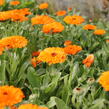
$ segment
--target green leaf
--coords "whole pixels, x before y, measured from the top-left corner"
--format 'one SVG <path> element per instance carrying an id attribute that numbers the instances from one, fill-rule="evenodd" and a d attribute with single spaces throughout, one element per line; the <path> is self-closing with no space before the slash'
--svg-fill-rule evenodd
<path id="1" fill-rule="evenodd" d="M 70 109 L 65 103 L 63 100 L 57 97 L 51 97 L 49 102 L 47 104 L 48 107 L 50 108 L 55 106 L 56 104 L 57 109 L 64 109 L 62 108 L 66 109 Z"/>
<path id="2" fill-rule="evenodd" d="M 27 77 L 27 78 L 29 82 L 33 88 L 40 88 L 41 84 L 41 80 L 40 76 L 37 75 L 35 71 L 31 66 L 28 70 Z"/>

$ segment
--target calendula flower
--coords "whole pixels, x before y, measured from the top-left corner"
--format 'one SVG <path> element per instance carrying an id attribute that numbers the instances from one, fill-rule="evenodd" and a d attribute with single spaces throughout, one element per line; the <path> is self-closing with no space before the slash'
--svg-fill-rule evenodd
<path id="1" fill-rule="evenodd" d="M 21 9 L 17 10 L 19 9 L 13 10 L 13 12 L 11 14 L 11 20 L 14 21 L 20 21 L 20 22 L 28 20 L 28 17 L 27 19 L 26 15 L 30 15 L 31 13 L 30 11 L 29 13 L 29 8 L 23 8 L 25 9 Z"/>
<path id="2" fill-rule="evenodd" d="M 91 54 L 87 56 L 86 59 L 83 60 L 83 64 L 87 65 L 85 66 L 88 67 L 89 67 L 93 64 L 94 60 L 94 56 L 95 55 Z"/>
<path id="3" fill-rule="evenodd" d="M 22 21 L 20 22 L 27 20 L 28 20 L 28 18 L 24 16 L 29 15 L 32 13 L 28 11 L 30 10 L 27 8 L 23 8 L 25 9 L 17 9 L 11 10 L 0 12 L 0 21 L 3 21 L 11 19 L 13 21 Z"/>
<path id="4" fill-rule="evenodd" d="M 74 55 L 81 51 L 82 50 L 81 46 L 73 45 L 69 45 L 64 48 L 65 53 L 69 54 Z"/>
<path id="5" fill-rule="evenodd" d="M 46 15 L 36 15 L 38 16 L 34 17 L 31 19 L 32 25 L 41 24 L 46 24 L 51 23 L 55 21 L 54 19 Z"/>
<path id="6" fill-rule="evenodd" d="M 96 29 L 96 26 L 94 25 L 88 24 L 84 26 L 83 29 L 88 30 L 92 30 Z"/>
<path id="7" fill-rule="evenodd" d="M 39 5 L 39 9 L 44 10 L 42 9 L 47 9 L 48 7 L 48 3 L 43 3 Z"/>
<path id="8" fill-rule="evenodd" d="M 10 37 L 3 38 L 0 40 L 0 44 L 2 44 L 4 48 L 22 48 L 26 46 L 28 42 L 28 41 L 25 37 L 21 36 L 8 36 Z"/>
<path id="9" fill-rule="evenodd" d="M 5 1 L 6 0 L 0 0 L 0 6 L 3 5 L 4 5 Z"/>
<path id="10" fill-rule="evenodd" d="M 40 61 L 37 57 L 33 57 L 31 60 L 31 65 L 32 63 L 33 67 L 35 67 L 43 61 Z"/>
<path id="11" fill-rule="evenodd" d="M 48 23 L 50 24 L 43 25 L 43 27 L 42 31 L 45 33 L 51 33 L 49 32 L 55 33 L 62 32 L 64 30 L 64 26 L 60 23 L 58 22 L 54 22 L 52 23 Z"/>
<path id="12" fill-rule="evenodd" d="M 10 19 L 11 18 L 10 15 L 10 11 L 3 11 L 5 12 L 0 12 L 0 21 L 4 21 Z"/>
<path id="13" fill-rule="evenodd" d="M 64 10 L 56 12 L 57 17 L 58 16 L 62 16 L 66 15 L 67 12 Z"/>
<path id="14" fill-rule="evenodd" d="M 41 52 L 38 57 L 38 59 L 42 61 L 42 62 L 46 62 L 46 63 L 50 64 L 63 63 L 66 59 L 66 54 L 63 49 L 64 48 L 56 47 L 49 47 L 51 48 L 47 48 L 42 51 Z"/>
<path id="15" fill-rule="evenodd" d="M 105 91 L 109 91 L 109 71 L 105 71 L 107 72 L 103 72 L 99 78 L 99 82 L 101 85 L 105 90 Z"/>
<path id="16" fill-rule="evenodd" d="M 18 5 L 20 4 L 20 1 L 15 0 L 17 1 L 12 1 L 11 0 L 10 5 L 15 5 L 13 6 Z"/>
<path id="17" fill-rule="evenodd" d="M 72 44 L 72 41 L 68 40 L 67 40 L 64 42 L 64 46 L 67 46 Z"/>
<path id="18" fill-rule="evenodd" d="M 103 35 L 107 32 L 106 31 L 102 29 L 98 29 L 94 31 L 94 34 L 97 35 Z"/>
<path id="19" fill-rule="evenodd" d="M 13 86 L 0 86 L 0 107 L 7 106 L 13 106 L 13 105 L 18 103 L 21 102 L 24 97 L 25 97 L 21 89 L 19 88 L 17 88 Z"/>
<path id="20" fill-rule="evenodd" d="M 80 24 L 84 22 L 85 21 L 83 17 L 82 16 L 74 15 L 72 16 L 67 16 L 63 19 L 65 23 L 66 22 L 68 24 Z"/>
<path id="21" fill-rule="evenodd" d="M 47 107 L 43 107 L 33 104 L 23 104 L 19 106 L 18 109 L 49 109 Z"/>
<path id="22" fill-rule="evenodd" d="M 73 8 L 68 8 L 68 11 L 71 11 L 72 9 Z"/>

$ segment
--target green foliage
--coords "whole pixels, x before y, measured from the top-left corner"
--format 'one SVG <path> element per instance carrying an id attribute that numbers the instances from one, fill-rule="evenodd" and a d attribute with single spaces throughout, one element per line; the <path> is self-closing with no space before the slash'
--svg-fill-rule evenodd
<path id="1" fill-rule="evenodd" d="M 109 43 L 106 43 L 106 39 L 109 39 L 108 32 L 109 34 L 109 22 L 104 22 L 104 20 L 99 20 L 91 22 L 91 24 L 97 25 L 98 28 L 102 28 L 108 31 L 105 35 L 98 36 L 93 34 L 93 30 L 89 31 L 83 29 L 83 26 L 90 23 L 87 19 L 85 23 L 79 25 L 79 26 L 67 24 L 63 21 L 64 16 L 57 16 L 53 14 L 49 14 L 46 10 L 42 11 L 38 9 L 36 4 L 34 0 L 21 0 L 21 5 L 17 6 L 10 6 L 8 2 L 0 8 L 1 12 L 3 10 L 26 8 L 30 8 L 32 15 L 29 15 L 29 20 L 24 22 L 15 22 L 9 21 L 0 22 L 0 38 L 17 35 L 25 36 L 29 42 L 26 48 L 12 49 L 6 50 L 0 57 L 0 85 L 13 85 L 17 87 L 22 88 L 25 93 L 26 97 L 24 101 L 28 103 L 38 104 L 39 105 L 46 106 L 50 109 L 108 109 L 109 105 L 109 101 L 108 92 L 105 92 L 101 87 L 98 82 L 99 77 L 103 71 L 109 71 Z M 31 64 L 32 52 L 35 51 L 42 50 L 48 47 L 64 47 L 64 41 L 70 40 L 76 45 L 80 45 L 83 50 L 75 55 L 69 55 L 64 63 L 53 65 L 49 65 L 45 63 L 38 65 L 34 68 Z M 63 32 L 54 34 L 46 34 L 42 32 L 42 25 L 38 25 L 32 26 L 30 19 L 36 15 L 34 14 L 40 14 L 48 14 L 52 17 L 57 21 L 61 22 L 65 28 Z M 93 63 L 89 69 L 81 62 L 90 54 L 94 54 L 95 58 Z M 68 15 L 76 14 L 74 9 L 70 12 L 68 12 Z"/>

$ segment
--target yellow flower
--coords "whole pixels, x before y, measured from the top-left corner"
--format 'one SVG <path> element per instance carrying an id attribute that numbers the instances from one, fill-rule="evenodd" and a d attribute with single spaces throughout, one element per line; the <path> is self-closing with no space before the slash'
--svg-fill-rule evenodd
<path id="1" fill-rule="evenodd" d="M 24 97 L 25 97 L 23 93 L 20 88 L 17 88 L 13 86 L 0 86 L 0 107 L 9 106 L 13 106 L 13 105 L 18 103 L 21 102 Z"/>
<path id="2" fill-rule="evenodd" d="M 74 15 L 72 16 L 67 16 L 63 19 L 65 23 L 66 22 L 68 24 L 77 24 L 75 25 L 83 23 L 85 21 L 83 17 L 82 16 Z"/>
<path id="3" fill-rule="evenodd" d="M 92 30 L 96 29 L 96 26 L 94 25 L 88 24 L 84 26 L 83 29 L 88 30 Z"/>
<path id="4" fill-rule="evenodd" d="M 107 72 L 103 72 L 99 78 L 99 82 L 105 90 L 105 91 L 109 91 L 109 71 L 105 71 Z"/>
<path id="5" fill-rule="evenodd" d="M 102 29 L 98 29 L 94 31 L 94 34 L 97 35 L 103 35 L 107 32 L 106 31 Z"/>
<path id="6" fill-rule="evenodd" d="M 38 57 L 38 59 L 42 61 L 42 62 L 46 62 L 46 63 L 50 64 L 63 63 L 66 59 L 66 54 L 63 49 L 64 48 L 56 47 L 49 47 L 51 48 L 47 48 L 42 51 L 41 52 Z"/>
<path id="7" fill-rule="evenodd" d="M 64 50 L 66 54 L 69 54 L 74 55 L 81 51 L 82 49 L 82 47 L 81 46 L 73 45 L 69 45 L 65 47 L 64 46 Z"/>
<path id="8" fill-rule="evenodd" d="M 0 0 L 0 6 L 4 4 L 5 2 L 5 0 Z"/>
<path id="9" fill-rule="evenodd" d="M 0 45 L 1 43 L 4 47 L 5 48 L 22 48 L 26 46 L 28 42 L 28 41 L 25 37 L 21 36 L 9 36 L 11 37 L 2 38 L 0 41 Z"/>
<path id="10" fill-rule="evenodd" d="M 46 33 L 51 33 L 49 32 L 55 33 L 62 32 L 64 29 L 64 27 L 61 23 L 57 22 L 53 22 L 45 25 L 43 25 L 43 32 Z"/>
<path id="11" fill-rule="evenodd" d="M 47 9 L 48 7 L 48 3 L 43 3 L 39 5 L 39 9 L 44 10 L 42 9 Z"/>
<path id="12" fill-rule="evenodd" d="M 36 16 L 31 19 L 32 25 L 41 24 L 46 24 L 51 23 L 55 21 L 54 19 L 46 15 L 38 15 Z"/>

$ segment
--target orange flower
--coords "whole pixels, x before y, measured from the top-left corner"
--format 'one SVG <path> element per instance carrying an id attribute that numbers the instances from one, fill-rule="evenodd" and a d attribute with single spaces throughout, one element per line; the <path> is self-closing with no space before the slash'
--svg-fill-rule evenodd
<path id="1" fill-rule="evenodd" d="M 68 24 L 80 24 L 84 22 L 84 18 L 81 16 L 76 15 L 72 16 L 67 16 L 63 19 L 65 23 L 66 22 Z"/>
<path id="2" fill-rule="evenodd" d="M 37 105 L 31 104 L 23 104 L 19 106 L 18 109 L 49 109 L 46 107 L 42 107 Z"/>
<path id="3" fill-rule="evenodd" d="M 64 10 L 56 12 L 57 17 L 58 16 L 62 16 L 66 15 L 66 11 Z"/>
<path id="4" fill-rule="evenodd" d="M 44 10 L 42 9 L 47 9 L 48 7 L 48 3 L 43 3 L 39 5 L 39 9 Z"/>
<path id="5" fill-rule="evenodd" d="M 34 17 L 31 19 L 32 25 L 39 24 L 46 24 L 51 23 L 55 21 L 54 19 L 46 15 L 36 15 L 38 16 Z"/>
<path id="6" fill-rule="evenodd" d="M 43 61 L 40 61 L 38 58 L 34 57 L 31 59 L 31 62 L 33 66 L 34 67 L 38 66 L 36 65 L 39 64 Z"/>
<path id="7" fill-rule="evenodd" d="M 109 71 L 105 71 L 107 72 L 103 72 L 99 78 L 99 82 L 105 90 L 105 91 L 109 91 Z"/>
<path id="8" fill-rule="evenodd" d="M 67 40 L 64 42 L 64 46 L 67 46 L 72 44 L 72 41 L 68 40 Z"/>
<path id="9" fill-rule="evenodd" d="M 71 11 L 72 9 L 73 8 L 68 8 L 68 11 Z"/>
<path id="10" fill-rule="evenodd" d="M 97 35 L 103 35 L 107 32 L 106 31 L 102 29 L 98 29 L 94 31 L 94 34 Z"/>
<path id="11" fill-rule="evenodd" d="M 10 19 L 11 18 L 10 15 L 10 11 L 3 11 L 5 12 L 0 12 L 0 21 L 4 21 Z"/>
<path id="12" fill-rule="evenodd" d="M 30 10 L 27 8 L 23 8 L 25 9 L 18 9 L 6 11 L 0 12 L 0 21 L 3 21 L 11 19 L 13 21 L 22 21 L 20 22 L 27 20 L 28 20 L 28 18 L 24 16 L 29 15 L 32 13 L 28 11 Z"/>
<path id="13" fill-rule="evenodd" d="M 13 105 L 18 103 L 21 102 L 24 97 L 25 97 L 23 93 L 20 88 L 17 88 L 13 86 L 0 86 L 0 107 L 7 106 L 13 106 Z"/>
<path id="14" fill-rule="evenodd" d="M 39 56 L 38 55 L 38 59 L 42 61 L 42 62 L 46 62 L 46 63 L 50 64 L 63 63 L 66 59 L 66 54 L 63 49 L 64 48 L 54 47 L 49 47 L 51 48 L 47 48 L 42 51 L 41 52 Z"/>
<path id="15" fill-rule="evenodd" d="M 0 44 L 2 44 L 4 48 L 22 48 L 26 46 L 28 42 L 28 41 L 25 37 L 21 36 L 12 36 L 4 38 L 3 37 L 0 41 Z"/>
<path id="16" fill-rule="evenodd" d="M 74 55 L 81 51 L 83 49 L 79 46 L 75 45 L 68 45 L 68 46 L 64 48 L 65 53 L 69 54 Z"/>
<path id="17" fill-rule="evenodd" d="M 32 53 L 32 56 L 38 56 L 40 53 L 40 51 L 36 51 Z"/>
<path id="18" fill-rule="evenodd" d="M 91 54 L 90 55 L 86 57 L 87 58 L 83 60 L 83 64 L 87 65 L 85 66 L 88 67 L 89 67 L 93 64 L 94 60 L 94 56 L 95 55 Z"/>
<path id="19" fill-rule="evenodd" d="M 20 22 L 28 20 L 28 18 L 24 16 L 32 14 L 31 13 L 30 11 L 29 13 L 29 8 L 23 8 L 25 9 L 21 9 L 17 10 L 19 9 L 13 10 L 13 12 L 11 14 L 11 20 L 14 21 L 20 21 Z"/>
<path id="20" fill-rule="evenodd" d="M 62 32 L 64 30 L 64 26 L 60 23 L 58 22 L 54 22 L 52 23 L 48 23 L 50 24 L 43 25 L 43 29 L 42 29 L 44 33 L 45 33 L 54 32 L 52 33 Z"/>
<path id="21" fill-rule="evenodd" d="M 15 0 L 17 1 L 12 1 L 11 0 L 10 5 L 15 5 L 13 6 L 18 5 L 20 4 L 20 1 Z"/>
<path id="22" fill-rule="evenodd" d="M 88 30 L 92 30 L 96 29 L 96 26 L 94 25 L 88 24 L 84 26 L 83 29 Z"/>
<path id="23" fill-rule="evenodd" d="M 5 2 L 5 0 L 0 0 L 0 6 L 4 4 Z"/>

